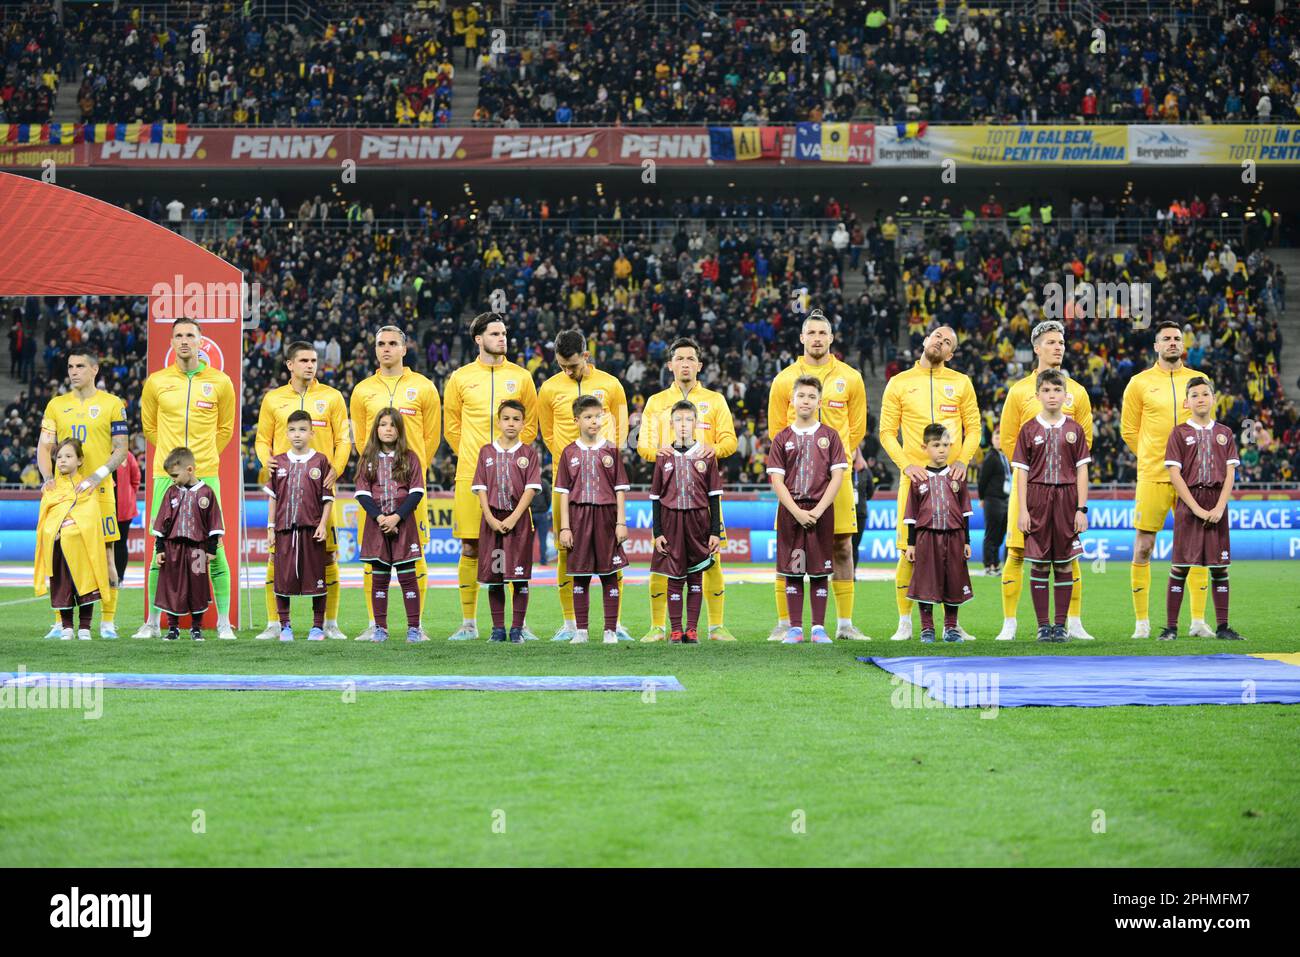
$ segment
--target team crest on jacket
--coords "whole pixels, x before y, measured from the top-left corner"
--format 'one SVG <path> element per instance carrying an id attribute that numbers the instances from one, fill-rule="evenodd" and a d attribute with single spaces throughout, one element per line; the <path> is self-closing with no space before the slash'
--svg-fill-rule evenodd
<path id="1" fill-rule="evenodd" d="M 699 413 L 703 414 L 708 412 L 709 408 L 708 402 L 699 402 L 697 406 Z"/>
<path id="2" fill-rule="evenodd" d="M 200 498 L 198 503 L 200 508 L 206 508 L 210 505 L 210 500 L 205 496 Z"/>
<path id="3" fill-rule="evenodd" d="M 955 494 L 959 492 L 960 487 L 958 481 L 952 480 L 950 484 L 951 491 Z"/>
<path id="4" fill-rule="evenodd" d="M 1077 439 L 1077 435 L 1073 432 L 1066 432 L 1065 437 L 1066 441 L 1071 444 L 1076 443 Z"/>
<path id="5" fill-rule="evenodd" d="M 605 390 L 601 389 L 594 389 L 591 394 L 600 399 L 603 405 L 605 398 Z"/>
<path id="6" fill-rule="evenodd" d="M 1068 407 L 1072 407 L 1074 400 L 1073 394 L 1067 391 L 1063 402 L 1063 406 Z"/>
<path id="7" fill-rule="evenodd" d="M 610 455 L 606 454 L 601 458 L 602 465 L 606 468 L 612 467 L 614 463 L 613 459 Z"/>
<path id="8" fill-rule="evenodd" d="M 309 475 L 311 479 L 316 480 L 321 477 L 321 472 L 318 467 L 314 467 L 309 470 Z"/>
<path id="9" fill-rule="evenodd" d="M 955 396 L 955 386 L 950 384 L 945 384 L 943 388 L 944 393 L 947 397 L 951 398 Z"/>
<path id="10" fill-rule="evenodd" d="M 526 469 L 528 466 L 529 460 L 526 456 L 520 455 L 516 461 L 517 466 L 521 469 Z"/>
<path id="11" fill-rule="evenodd" d="M 210 383 L 203 383 L 201 387 L 202 394 L 206 397 L 211 397 L 213 394 L 213 385 Z"/>
<path id="12" fill-rule="evenodd" d="M 835 379 L 834 385 L 837 392 L 843 393 L 846 389 L 846 381 L 843 377 Z"/>
<path id="13" fill-rule="evenodd" d="M 817 439 L 817 444 L 819 448 L 824 450 L 829 447 L 829 440 L 826 436 L 822 436 Z"/>
<path id="14" fill-rule="evenodd" d="M 91 406 L 87 408 L 87 413 L 92 420 L 97 418 L 100 410 L 99 406 Z"/>
<path id="15" fill-rule="evenodd" d="M 516 391 L 517 385 L 516 381 L 512 379 L 507 379 L 504 384 L 506 393 L 512 394 Z"/>
<path id="16" fill-rule="evenodd" d="M 1227 444 L 1227 436 L 1220 432 L 1216 437 L 1217 443 L 1222 446 Z"/>
<path id="17" fill-rule="evenodd" d="M 707 465 L 705 461 L 697 459 L 694 464 L 695 469 L 699 472 L 702 473 L 706 472 L 707 468 Z"/>
<path id="18" fill-rule="evenodd" d="M 405 390 L 408 401 L 414 402 L 416 399 L 419 391 L 413 387 L 409 387 Z"/>
<path id="19" fill-rule="evenodd" d="M 316 400 L 315 405 L 316 411 L 319 413 L 325 413 L 327 406 L 327 402 L 324 400 Z"/>

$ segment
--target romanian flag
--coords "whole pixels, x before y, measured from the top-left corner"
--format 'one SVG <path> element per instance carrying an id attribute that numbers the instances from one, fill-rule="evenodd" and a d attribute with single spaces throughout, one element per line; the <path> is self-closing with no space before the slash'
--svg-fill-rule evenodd
<path id="1" fill-rule="evenodd" d="M 84 141 L 92 143 L 119 142 L 148 143 L 186 143 L 188 138 L 188 124 L 158 123 L 102 124 L 84 124 L 81 128 L 85 131 L 79 136 L 84 136 Z"/>
<path id="2" fill-rule="evenodd" d="M 739 161 L 763 159 L 778 159 L 780 155 L 783 127 L 736 127 L 714 126 L 709 128 L 710 159 L 717 161 Z"/>
<path id="3" fill-rule="evenodd" d="M 900 123 L 896 124 L 896 132 L 898 140 L 918 139 L 924 136 L 927 130 L 928 123 L 923 121 L 917 122 Z"/>

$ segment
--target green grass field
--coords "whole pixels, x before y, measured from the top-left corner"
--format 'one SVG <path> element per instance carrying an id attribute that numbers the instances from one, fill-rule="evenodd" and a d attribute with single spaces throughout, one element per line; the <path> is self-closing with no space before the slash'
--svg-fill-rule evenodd
<path id="1" fill-rule="evenodd" d="M 1234 625 L 1249 639 L 1242 645 L 1186 638 L 1172 645 L 1133 641 L 1127 564 L 1087 578 L 1083 619 L 1099 641 L 1042 647 L 1030 640 L 1032 611 L 1024 594 L 1016 643 L 993 643 L 1001 615 L 993 579 L 975 578 L 976 600 L 963 611 L 962 623 L 981 640 L 956 646 L 888 642 L 897 619 L 891 582 L 858 583 L 856 620 L 876 641 L 783 647 L 763 641 L 773 618 L 771 585 L 730 586 L 726 613 L 739 644 L 587 646 L 432 642 L 418 646 L 342 643 L 42 641 L 50 609 L 21 588 L 0 589 L 0 670 L 370 674 L 673 674 L 688 689 L 683 693 L 516 692 L 361 693 L 351 704 L 332 692 L 105 691 L 102 719 L 86 721 L 80 711 L 0 710 L 0 866 L 219 865 L 876 865 L 1294 866 L 1300 863 L 1300 709 L 1278 705 L 1003 709 L 991 720 L 975 709 L 894 708 L 890 676 L 855 655 L 1199 654 L 1300 651 L 1300 564 L 1243 562 L 1232 567 Z M 424 619 L 433 635 L 449 633 L 459 615 L 453 590 L 433 591 Z M 548 638 L 559 612 L 553 588 L 537 588 L 529 623 Z M 648 620 L 646 589 L 630 589 L 623 618 L 638 637 Z M 362 594 L 345 589 L 342 625 L 352 635 L 365 625 Z M 139 590 L 123 592 L 119 620 L 128 635 L 140 618 Z M 1153 620 L 1162 620 L 1165 565 L 1155 566 Z"/>

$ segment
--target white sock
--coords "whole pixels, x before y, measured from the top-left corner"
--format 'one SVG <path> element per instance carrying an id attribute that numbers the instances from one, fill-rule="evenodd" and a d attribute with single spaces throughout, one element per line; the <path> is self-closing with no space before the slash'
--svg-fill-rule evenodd
<path id="1" fill-rule="evenodd" d="M 850 618 L 838 617 L 837 620 L 837 628 L 845 626 L 852 626 L 852 622 Z"/>
<path id="2" fill-rule="evenodd" d="M 567 630 L 576 631 L 576 619 L 564 619 L 564 628 Z"/>
<path id="3" fill-rule="evenodd" d="M 337 627 L 337 620 L 335 619 L 326 618 L 324 621 L 324 628 Z"/>
<path id="4" fill-rule="evenodd" d="M 477 630 L 477 623 L 476 619 L 463 619 L 463 626 L 472 630 Z"/>
<path id="5" fill-rule="evenodd" d="M 217 628 L 220 629 L 230 625 L 228 612 L 225 614 L 217 613 Z"/>
<path id="6" fill-rule="evenodd" d="M 907 616 L 900 616 L 900 626 L 909 626 L 913 623 L 910 615 Z"/>
<path id="7" fill-rule="evenodd" d="M 790 628 L 790 619 L 788 616 L 778 617 L 778 627 Z"/>
<path id="8" fill-rule="evenodd" d="M 147 622 L 155 628 L 159 628 L 161 621 L 161 610 L 155 608 L 151 612 Z"/>

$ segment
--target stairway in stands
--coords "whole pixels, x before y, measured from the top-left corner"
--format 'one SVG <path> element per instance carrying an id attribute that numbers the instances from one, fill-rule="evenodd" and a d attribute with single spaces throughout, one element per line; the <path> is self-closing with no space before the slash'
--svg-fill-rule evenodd
<path id="1" fill-rule="evenodd" d="M 1283 338 L 1283 349 L 1279 361 L 1280 373 L 1285 394 L 1293 401 L 1300 402 L 1300 384 L 1297 380 L 1300 375 L 1300 303 L 1296 300 L 1300 291 L 1300 248 L 1276 248 L 1269 251 L 1268 255 L 1285 273 L 1288 281 L 1287 308 L 1279 323 L 1280 332 Z"/>

